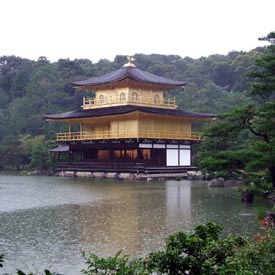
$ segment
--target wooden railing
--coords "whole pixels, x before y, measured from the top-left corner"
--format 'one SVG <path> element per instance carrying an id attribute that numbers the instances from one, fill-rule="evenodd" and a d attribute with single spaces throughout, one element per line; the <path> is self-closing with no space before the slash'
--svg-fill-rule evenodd
<path id="1" fill-rule="evenodd" d="M 83 109 L 88 109 L 111 106 L 129 104 L 134 105 L 153 106 L 163 108 L 175 109 L 177 107 L 176 104 L 175 97 L 171 98 L 166 98 L 144 97 L 127 97 L 129 96 L 121 97 L 117 97 L 107 96 L 109 97 L 95 98 L 88 98 L 84 97 L 83 100 L 83 106 L 82 104 Z"/>
<path id="2" fill-rule="evenodd" d="M 97 172 L 95 171 L 102 172 L 114 172 L 112 171 L 119 172 L 144 172 L 145 170 L 145 163 L 129 162 L 113 162 L 115 163 L 107 162 L 86 162 L 82 161 L 84 162 L 59 162 L 57 165 L 57 171 L 90 171 Z"/>
<path id="3" fill-rule="evenodd" d="M 160 139 L 164 139 L 187 140 L 202 140 L 200 133 L 196 132 L 183 132 L 163 131 L 141 130 L 134 131 L 128 130 L 123 131 L 105 131 L 83 132 L 75 132 L 57 133 L 57 141 L 77 141 L 91 140 L 114 139 L 137 138 Z"/>

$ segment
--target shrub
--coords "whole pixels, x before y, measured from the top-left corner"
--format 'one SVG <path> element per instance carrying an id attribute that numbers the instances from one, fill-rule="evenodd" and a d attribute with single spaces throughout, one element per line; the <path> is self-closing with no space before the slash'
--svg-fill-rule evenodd
<path id="1" fill-rule="evenodd" d="M 108 275 L 149 275 L 149 274 L 145 267 L 143 259 L 138 259 L 131 261 L 128 255 L 121 255 L 123 251 L 118 251 L 114 256 L 106 258 L 101 258 L 94 254 L 90 254 L 86 256 L 85 252 L 83 252 L 83 257 L 85 258 L 88 268 L 80 272 L 86 275 Z"/>
<path id="2" fill-rule="evenodd" d="M 266 208 L 261 206 L 258 206 L 257 208 L 256 206 L 256 210 L 257 216 L 259 220 L 263 220 L 265 216 L 266 210 Z"/>
<path id="3" fill-rule="evenodd" d="M 204 225 L 200 225 L 196 227 L 193 233 L 178 232 L 170 236 L 167 240 L 165 250 L 151 253 L 147 259 L 148 270 L 157 274 L 217 274 L 219 267 L 225 265 L 227 257 L 232 257 L 237 249 L 244 246 L 246 242 L 242 237 L 230 237 L 222 240 L 218 238 L 222 230 L 222 228 L 218 225 L 210 222 Z"/>
<path id="4" fill-rule="evenodd" d="M 170 275 L 186 274 L 193 275 L 250 275 L 254 274 L 271 275 L 275 274 L 275 232 L 273 227 L 267 226 L 262 234 L 258 234 L 254 240 L 250 241 L 238 236 L 229 236 L 225 238 L 220 237 L 222 230 L 220 226 L 211 222 L 205 224 L 196 226 L 193 232 L 188 233 L 180 231 L 170 235 L 167 239 L 163 250 L 151 253 L 146 257 L 131 260 L 129 256 L 125 255 L 120 251 L 113 256 L 105 258 L 101 258 L 94 254 L 86 255 L 84 251 L 82 256 L 86 259 L 87 268 L 81 271 L 85 275 Z M 25 274 L 24 272 L 19 270 L 16 275 L 34 275 L 34 273 Z M 2 267 L 4 256 L 0 254 L 0 267 Z M 46 269 L 43 274 L 48 275 L 55 275 Z"/>
<path id="5" fill-rule="evenodd" d="M 0 267 L 3 267 L 4 257 L 5 256 L 1 254 L 0 257 Z"/>

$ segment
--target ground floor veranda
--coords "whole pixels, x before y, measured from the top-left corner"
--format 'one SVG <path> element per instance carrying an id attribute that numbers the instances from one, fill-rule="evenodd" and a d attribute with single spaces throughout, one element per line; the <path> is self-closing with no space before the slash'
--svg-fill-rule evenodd
<path id="1" fill-rule="evenodd" d="M 148 172 L 146 173 L 177 172 L 193 169 L 191 160 L 192 142 L 185 140 L 169 140 L 128 139 L 108 140 L 65 143 L 60 150 L 51 150 L 54 154 L 56 162 L 56 171 L 80 171 L 103 172 Z"/>

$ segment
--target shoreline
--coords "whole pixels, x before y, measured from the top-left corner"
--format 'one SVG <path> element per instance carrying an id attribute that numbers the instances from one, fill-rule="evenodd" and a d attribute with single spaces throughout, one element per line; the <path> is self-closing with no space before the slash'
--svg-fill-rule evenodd
<path id="1" fill-rule="evenodd" d="M 154 180 L 162 180 L 171 179 L 180 180 L 184 179 L 193 180 L 205 180 L 205 176 L 199 171 L 189 171 L 181 173 L 158 173 L 154 174 L 140 173 L 127 173 L 105 172 L 90 172 L 68 171 L 61 171 L 56 173 L 57 176 L 66 177 L 92 178 L 96 178 L 101 179 L 105 178 L 110 179 L 133 180 L 145 180 L 149 181 Z"/>

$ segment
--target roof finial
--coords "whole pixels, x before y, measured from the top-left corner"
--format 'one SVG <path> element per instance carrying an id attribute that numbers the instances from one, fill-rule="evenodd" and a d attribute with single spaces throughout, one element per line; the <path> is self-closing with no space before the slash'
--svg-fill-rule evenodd
<path id="1" fill-rule="evenodd" d="M 136 60 L 134 58 L 134 57 L 130 55 L 127 56 L 128 62 L 129 63 L 127 63 L 122 67 L 136 67 L 135 64 L 131 63 Z"/>

